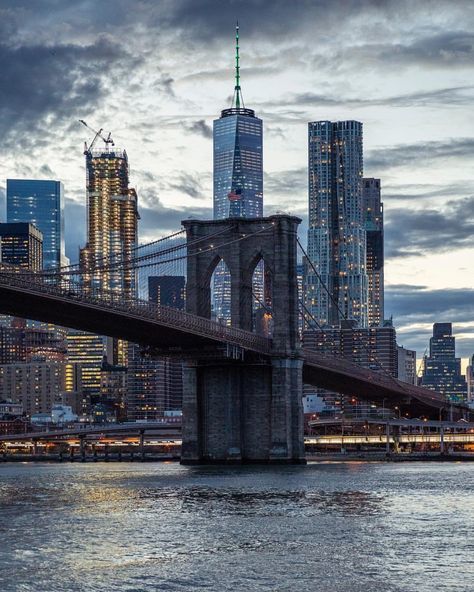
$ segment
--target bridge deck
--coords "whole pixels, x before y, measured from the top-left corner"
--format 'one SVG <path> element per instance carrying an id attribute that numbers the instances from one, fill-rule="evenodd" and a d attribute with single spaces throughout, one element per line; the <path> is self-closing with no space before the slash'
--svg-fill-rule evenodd
<path id="1" fill-rule="evenodd" d="M 0 312 L 119 338 L 171 352 L 202 351 L 226 344 L 269 357 L 273 354 L 271 340 L 247 331 L 227 326 L 178 310 L 139 300 L 127 300 L 117 293 L 105 293 L 84 292 L 80 285 L 61 279 L 59 284 L 47 281 L 40 274 L 14 272 L 6 266 L 0 266 Z M 363 368 L 342 358 L 329 358 L 311 350 L 303 349 L 302 355 L 304 359 L 303 378 L 305 383 L 364 399 L 383 403 L 387 406 L 410 405 L 417 415 L 435 409 L 449 409 L 449 404 L 441 394 L 419 387 L 401 382 L 381 373 Z M 457 405 L 459 414 L 463 408 Z"/>

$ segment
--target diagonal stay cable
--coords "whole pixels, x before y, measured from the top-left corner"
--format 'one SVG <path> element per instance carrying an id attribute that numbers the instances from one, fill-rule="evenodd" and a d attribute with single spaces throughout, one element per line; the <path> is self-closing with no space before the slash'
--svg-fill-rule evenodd
<path id="1" fill-rule="evenodd" d="M 313 271 L 321 285 L 337 309 L 341 316 L 341 318 L 347 319 L 347 317 L 340 307 L 338 303 L 325 284 L 321 276 L 301 244 L 299 238 L 297 238 L 298 245 Z M 371 357 L 377 365 L 397 386 L 403 389 L 408 392 L 403 385 L 404 384 L 400 385 L 399 381 L 394 377 L 390 373 L 380 362 L 374 354 L 370 352 L 368 348 L 362 343 L 361 344 L 362 348 L 366 351 L 369 361 Z"/>

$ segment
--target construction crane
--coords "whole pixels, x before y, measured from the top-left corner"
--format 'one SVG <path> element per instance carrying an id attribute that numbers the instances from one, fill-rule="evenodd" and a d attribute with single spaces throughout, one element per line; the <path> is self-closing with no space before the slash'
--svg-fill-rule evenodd
<path id="1" fill-rule="evenodd" d="M 92 141 L 88 146 L 86 141 L 84 144 L 84 154 L 86 155 L 91 152 L 98 138 L 102 139 L 105 144 L 107 149 L 109 145 L 114 146 L 114 142 L 111 137 L 111 132 L 109 132 L 108 137 L 102 136 L 103 128 L 101 128 L 97 131 L 90 127 L 84 120 L 80 119 L 79 122 L 83 124 L 87 128 L 95 134 L 95 135 Z"/>

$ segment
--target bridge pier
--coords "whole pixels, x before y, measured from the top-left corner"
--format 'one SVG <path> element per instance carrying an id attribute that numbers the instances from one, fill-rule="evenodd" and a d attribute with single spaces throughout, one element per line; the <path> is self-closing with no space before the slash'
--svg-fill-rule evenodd
<path id="1" fill-rule="evenodd" d="M 182 464 L 305 463 L 304 453 L 301 394 L 302 390 L 302 359 L 278 358 L 270 361 L 257 359 L 245 361 L 226 360 L 196 361 L 186 365 L 184 375 Z"/>
<path id="2" fill-rule="evenodd" d="M 277 215 L 266 218 L 214 220 L 209 221 L 183 220 L 189 245 L 208 237 L 213 249 L 198 249 L 187 261 L 186 310 L 193 315 L 209 318 L 211 314 L 211 276 L 219 261 L 225 261 L 230 274 L 231 328 L 250 333 L 252 329 L 253 275 L 258 264 L 263 261 L 269 284 L 268 295 L 271 305 L 272 335 L 271 346 L 266 353 L 257 354 L 258 349 L 241 347 L 241 360 L 227 358 L 218 346 L 212 356 L 205 359 L 197 353 L 194 362 L 188 364 L 184 374 L 182 463 L 305 463 L 303 431 L 302 392 L 302 362 L 298 326 L 297 229 L 301 219 L 287 215 Z"/>

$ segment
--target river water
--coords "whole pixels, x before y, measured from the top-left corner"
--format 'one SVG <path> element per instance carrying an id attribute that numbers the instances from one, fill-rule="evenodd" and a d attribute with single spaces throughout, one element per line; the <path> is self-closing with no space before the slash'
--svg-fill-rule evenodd
<path id="1" fill-rule="evenodd" d="M 194 590 L 219 591 L 424 592 L 443 591 L 470 592 L 474 590 L 474 463 L 333 463 L 291 467 L 208 468 L 182 467 L 175 463 L 24 464 L 0 465 L 0 592 L 152 592 Z"/>

